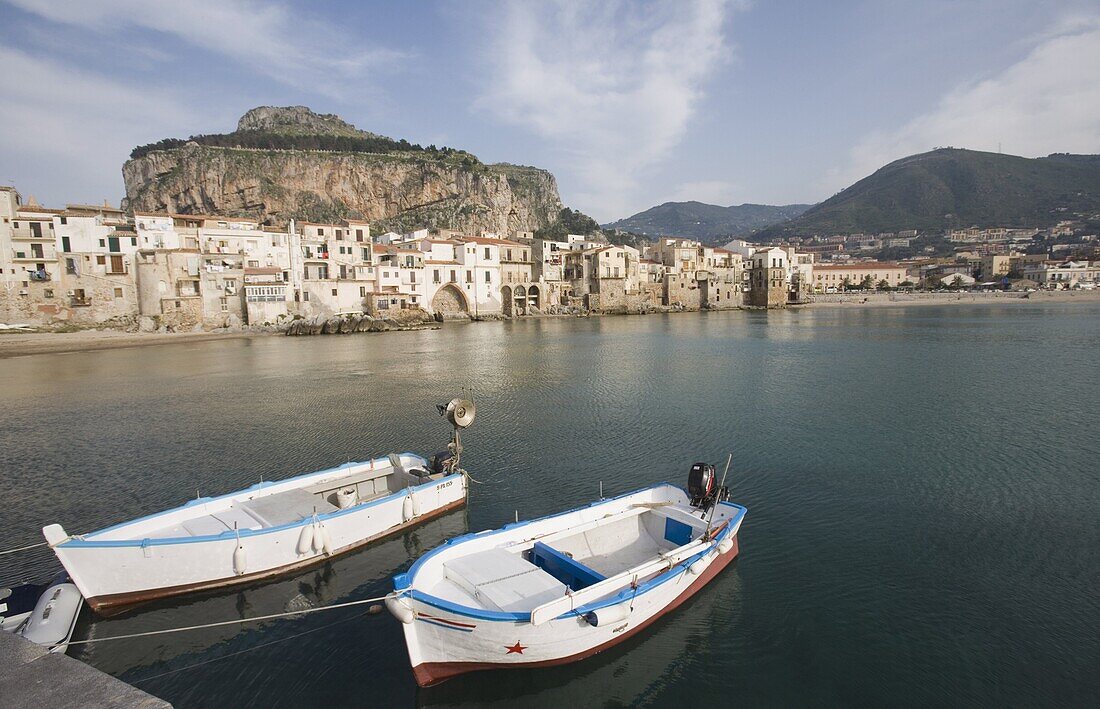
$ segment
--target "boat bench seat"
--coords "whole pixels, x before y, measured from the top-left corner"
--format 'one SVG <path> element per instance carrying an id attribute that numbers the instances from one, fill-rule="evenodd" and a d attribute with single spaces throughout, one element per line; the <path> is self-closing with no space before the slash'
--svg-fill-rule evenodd
<path id="1" fill-rule="evenodd" d="M 259 521 L 266 527 L 273 527 L 297 522 L 310 517 L 315 513 L 320 514 L 338 511 L 337 507 L 318 496 L 301 489 L 292 489 L 265 497 L 261 497 L 239 504 L 240 508 Z"/>
<path id="2" fill-rule="evenodd" d="M 445 576 L 488 609 L 509 612 L 523 612 L 565 595 L 568 587 L 553 576 L 520 556 L 500 548 L 494 548 L 444 562 Z"/>
<path id="3" fill-rule="evenodd" d="M 608 578 L 597 571 L 574 559 L 569 555 L 541 542 L 535 542 L 531 552 L 531 562 L 551 575 L 573 590 L 578 590 L 602 581 Z"/>

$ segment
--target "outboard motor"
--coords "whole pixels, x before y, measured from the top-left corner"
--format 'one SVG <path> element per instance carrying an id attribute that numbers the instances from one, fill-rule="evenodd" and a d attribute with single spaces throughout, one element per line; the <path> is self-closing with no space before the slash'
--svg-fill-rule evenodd
<path id="1" fill-rule="evenodd" d="M 688 486 L 688 493 L 691 500 L 691 505 L 700 509 L 707 509 L 717 502 L 728 499 L 728 489 L 724 487 L 719 488 L 716 476 L 716 466 L 703 462 L 693 464 L 689 473 Z"/>
<path id="2" fill-rule="evenodd" d="M 454 455 L 449 451 L 443 451 L 435 454 L 430 459 L 429 467 L 431 474 L 444 475 L 449 474 L 453 467 Z"/>

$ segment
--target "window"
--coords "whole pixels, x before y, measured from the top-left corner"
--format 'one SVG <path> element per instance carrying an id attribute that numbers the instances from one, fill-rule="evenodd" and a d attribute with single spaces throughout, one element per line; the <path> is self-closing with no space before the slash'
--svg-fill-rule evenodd
<path id="1" fill-rule="evenodd" d="M 65 261 L 66 273 L 74 276 L 77 272 L 76 261 L 74 258 L 66 258 Z"/>
<path id="2" fill-rule="evenodd" d="M 97 255 L 96 257 L 96 261 L 97 265 L 105 265 L 106 263 L 106 256 L 104 255 Z"/>
<path id="3" fill-rule="evenodd" d="M 53 298 L 54 296 L 54 291 L 51 289 L 45 289 L 43 293 L 45 298 Z"/>
<path id="4" fill-rule="evenodd" d="M 335 232 L 335 236 L 337 240 L 343 240 L 343 230 L 341 229 L 336 229 Z"/>
<path id="5" fill-rule="evenodd" d="M 31 230 L 31 234 L 33 238 L 41 238 L 42 236 L 41 224 L 37 222 L 31 222 L 30 225 Z"/>
<path id="6" fill-rule="evenodd" d="M 364 234 L 362 229 L 356 229 L 355 231 L 356 241 L 360 242 L 364 241 Z"/>
<path id="7" fill-rule="evenodd" d="M 302 298 L 303 302 L 309 302 L 309 292 L 307 291 L 303 291 L 302 294 Z"/>
<path id="8" fill-rule="evenodd" d="M 490 247 L 485 247 L 484 250 L 484 258 L 488 260 L 489 259 L 491 258 L 491 254 Z"/>
<path id="9" fill-rule="evenodd" d="M 62 250 L 67 253 L 71 252 L 70 238 L 67 235 L 62 238 Z"/>
<path id="10" fill-rule="evenodd" d="M 452 269 L 451 271 L 450 269 L 450 282 L 453 283 L 457 282 L 456 275 L 456 271 Z"/>
<path id="11" fill-rule="evenodd" d="M 367 261 L 371 260 L 370 259 L 370 254 L 368 249 L 364 248 L 362 250 L 362 260 Z"/>
<path id="12" fill-rule="evenodd" d="M 99 245 L 102 249 L 106 247 L 106 243 L 105 239 L 99 239 L 98 241 Z"/>
<path id="13" fill-rule="evenodd" d="M 60 224 L 65 225 L 67 225 L 67 217 L 62 216 L 61 218 L 60 216 Z"/>
<path id="14" fill-rule="evenodd" d="M 473 278 L 472 271 L 468 270 L 466 272 L 466 281 L 467 283 L 471 283 L 473 282 Z"/>
<path id="15" fill-rule="evenodd" d="M 221 312 L 228 312 L 228 297 L 222 297 L 219 299 L 220 303 L 220 308 Z"/>
<path id="16" fill-rule="evenodd" d="M 433 269 L 433 284 L 438 284 L 441 282 L 440 275 L 440 269 Z"/>
<path id="17" fill-rule="evenodd" d="M 334 297 L 338 295 L 338 289 L 334 288 L 332 290 L 332 296 L 334 296 Z"/>
<path id="18" fill-rule="evenodd" d="M 485 274 L 485 282 L 490 284 L 491 280 L 491 272 L 489 271 L 485 271 L 484 276 Z"/>
<path id="19" fill-rule="evenodd" d="M 360 286 L 359 291 L 360 297 L 365 297 L 366 295 L 366 290 L 365 286 Z"/>
<path id="20" fill-rule="evenodd" d="M 131 246 L 137 246 L 137 238 L 135 237 L 131 237 L 130 242 L 131 240 Z"/>
<path id="21" fill-rule="evenodd" d="M 121 288 L 114 288 L 114 297 L 117 298 L 122 298 L 123 296 L 123 289 Z M 224 297 L 223 300 L 225 300 Z"/>
<path id="22" fill-rule="evenodd" d="M 320 236 L 324 236 L 324 229 L 319 227 L 318 229 L 317 227 L 317 235 Z"/>
<path id="23" fill-rule="evenodd" d="M 512 260 L 512 251 L 511 249 L 507 249 L 505 253 L 505 260 Z"/>
<path id="24" fill-rule="evenodd" d="M 121 274 L 125 273 L 123 258 L 121 255 L 111 255 L 110 273 L 115 274 Z"/>

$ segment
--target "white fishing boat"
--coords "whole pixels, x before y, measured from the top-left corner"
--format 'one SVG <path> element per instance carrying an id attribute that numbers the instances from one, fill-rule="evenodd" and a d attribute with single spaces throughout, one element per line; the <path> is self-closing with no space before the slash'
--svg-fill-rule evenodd
<path id="1" fill-rule="evenodd" d="M 687 490 L 665 483 L 556 515 L 455 538 L 419 559 L 407 573 L 395 576 L 395 595 L 386 601 L 387 609 L 402 622 L 411 665 L 418 685 L 427 686 L 467 672 L 486 669 L 550 666 L 582 660 L 634 635 L 699 591 L 738 555 L 737 536 L 747 509 L 727 501 L 725 488 L 715 484 L 714 467 L 698 463 L 692 470 Z"/>
<path id="2" fill-rule="evenodd" d="M 449 451 L 427 459 L 409 452 L 397 454 L 277 481 L 260 482 L 242 491 L 192 500 L 179 507 L 80 536 L 69 536 L 60 525 L 48 525 L 42 532 L 88 604 L 99 612 L 157 598 L 262 579 L 319 562 L 433 518 L 466 504 L 468 480 L 458 464 L 461 451 L 459 430 L 472 424 L 475 412 L 472 402 L 457 399 L 439 408 L 455 428 Z"/>

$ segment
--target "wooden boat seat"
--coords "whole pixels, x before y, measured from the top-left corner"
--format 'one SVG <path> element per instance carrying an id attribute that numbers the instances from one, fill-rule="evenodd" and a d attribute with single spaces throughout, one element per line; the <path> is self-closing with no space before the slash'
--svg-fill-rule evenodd
<path id="1" fill-rule="evenodd" d="M 567 590 L 566 585 L 545 571 L 519 556 L 500 548 L 494 548 L 448 561 L 444 564 L 446 578 L 459 587 L 488 609 L 510 612 L 528 611 L 544 603 L 564 595 Z"/>

